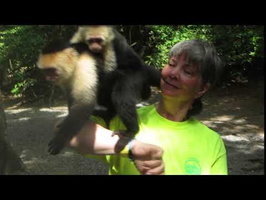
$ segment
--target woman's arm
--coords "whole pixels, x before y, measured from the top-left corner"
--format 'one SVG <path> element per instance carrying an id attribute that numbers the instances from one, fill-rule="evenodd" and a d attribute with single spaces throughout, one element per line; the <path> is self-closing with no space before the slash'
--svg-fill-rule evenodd
<path id="1" fill-rule="evenodd" d="M 68 145 L 72 148 L 78 151 L 81 155 L 90 154 L 119 154 L 122 156 L 128 156 L 128 151 L 122 151 L 121 155 L 120 152 L 126 144 L 128 139 L 121 137 L 117 135 L 112 131 L 105 128 L 89 120 L 79 133 L 70 141 Z M 164 174 L 164 166 L 162 158 L 163 150 L 159 147 L 155 145 L 139 142 L 141 141 L 134 140 L 131 145 L 132 145 L 131 150 L 134 158 L 134 162 L 138 170 L 143 174 Z"/>

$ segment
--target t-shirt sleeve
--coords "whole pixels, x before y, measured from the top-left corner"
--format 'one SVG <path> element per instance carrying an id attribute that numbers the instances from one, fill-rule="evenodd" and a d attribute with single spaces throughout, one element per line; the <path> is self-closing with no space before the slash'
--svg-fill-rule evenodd
<path id="1" fill-rule="evenodd" d="M 225 146 L 223 141 L 222 138 L 220 138 L 217 144 L 217 149 L 218 153 L 217 154 L 216 159 L 211 168 L 211 174 L 214 175 L 228 175 L 227 157 Z"/>

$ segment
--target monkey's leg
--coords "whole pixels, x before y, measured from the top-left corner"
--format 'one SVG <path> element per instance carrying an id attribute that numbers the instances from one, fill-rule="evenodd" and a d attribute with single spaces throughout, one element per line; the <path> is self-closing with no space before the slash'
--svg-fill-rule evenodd
<path id="1" fill-rule="evenodd" d="M 138 120 L 136 108 L 136 93 L 134 89 L 130 83 L 126 83 L 124 84 L 121 82 L 117 84 L 116 85 L 112 94 L 112 100 L 115 107 L 115 109 L 117 113 L 120 117 L 127 129 L 127 131 L 123 132 L 124 131 L 119 131 L 122 135 L 133 138 L 139 130 Z"/>

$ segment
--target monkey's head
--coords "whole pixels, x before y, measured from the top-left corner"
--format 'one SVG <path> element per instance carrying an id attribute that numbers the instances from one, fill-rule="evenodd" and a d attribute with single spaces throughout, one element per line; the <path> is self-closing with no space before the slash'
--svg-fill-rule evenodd
<path id="1" fill-rule="evenodd" d="M 75 69 L 78 57 L 78 53 L 75 49 L 64 43 L 53 42 L 46 46 L 43 50 L 38 59 L 37 65 L 43 72 L 45 76 L 46 80 L 56 85 L 60 86 L 64 84 L 72 77 L 73 72 Z"/>
<path id="2" fill-rule="evenodd" d="M 109 44 L 111 43 L 114 38 L 114 35 L 112 31 L 112 27 L 111 26 L 101 25 L 92 25 L 90 26 L 80 26 L 77 32 L 75 33 L 70 42 L 72 43 L 76 43 L 83 42 L 87 44 L 89 49 L 94 53 L 98 54 L 99 53 L 104 53 L 104 52 Z"/>

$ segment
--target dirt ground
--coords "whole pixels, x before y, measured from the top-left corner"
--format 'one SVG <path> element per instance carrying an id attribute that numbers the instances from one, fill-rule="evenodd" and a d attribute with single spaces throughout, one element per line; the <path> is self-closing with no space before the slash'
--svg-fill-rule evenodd
<path id="1" fill-rule="evenodd" d="M 229 174 L 234 175 L 264 175 L 264 82 L 255 87 L 247 85 L 236 86 L 231 88 L 228 90 L 217 90 L 209 94 L 204 101 L 204 110 L 199 117 L 200 120 L 207 125 L 221 134 L 226 146 L 228 157 Z"/>
<path id="2" fill-rule="evenodd" d="M 264 81 L 253 86 L 245 84 L 232 87 L 229 89 L 217 89 L 210 92 L 204 97 L 204 111 L 197 117 L 204 123 L 221 134 L 226 146 L 228 158 L 229 175 L 264 175 Z M 8 126 L 7 133 L 7 137 L 14 149 L 19 154 L 27 169 L 29 174 L 36 175 L 103 175 L 107 174 L 107 166 L 99 161 L 85 158 L 67 148 L 60 154 L 56 156 L 49 155 L 47 152 L 47 145 L 52 136 L 49 133 L 53 125 L 55 119 L 65 114 L 67 110 L 65 106 L 54 106 L 50 108 L 34 104 L 23 107 L 17 107 L 15 100 L 5 99 L 4 104 Z"/>

